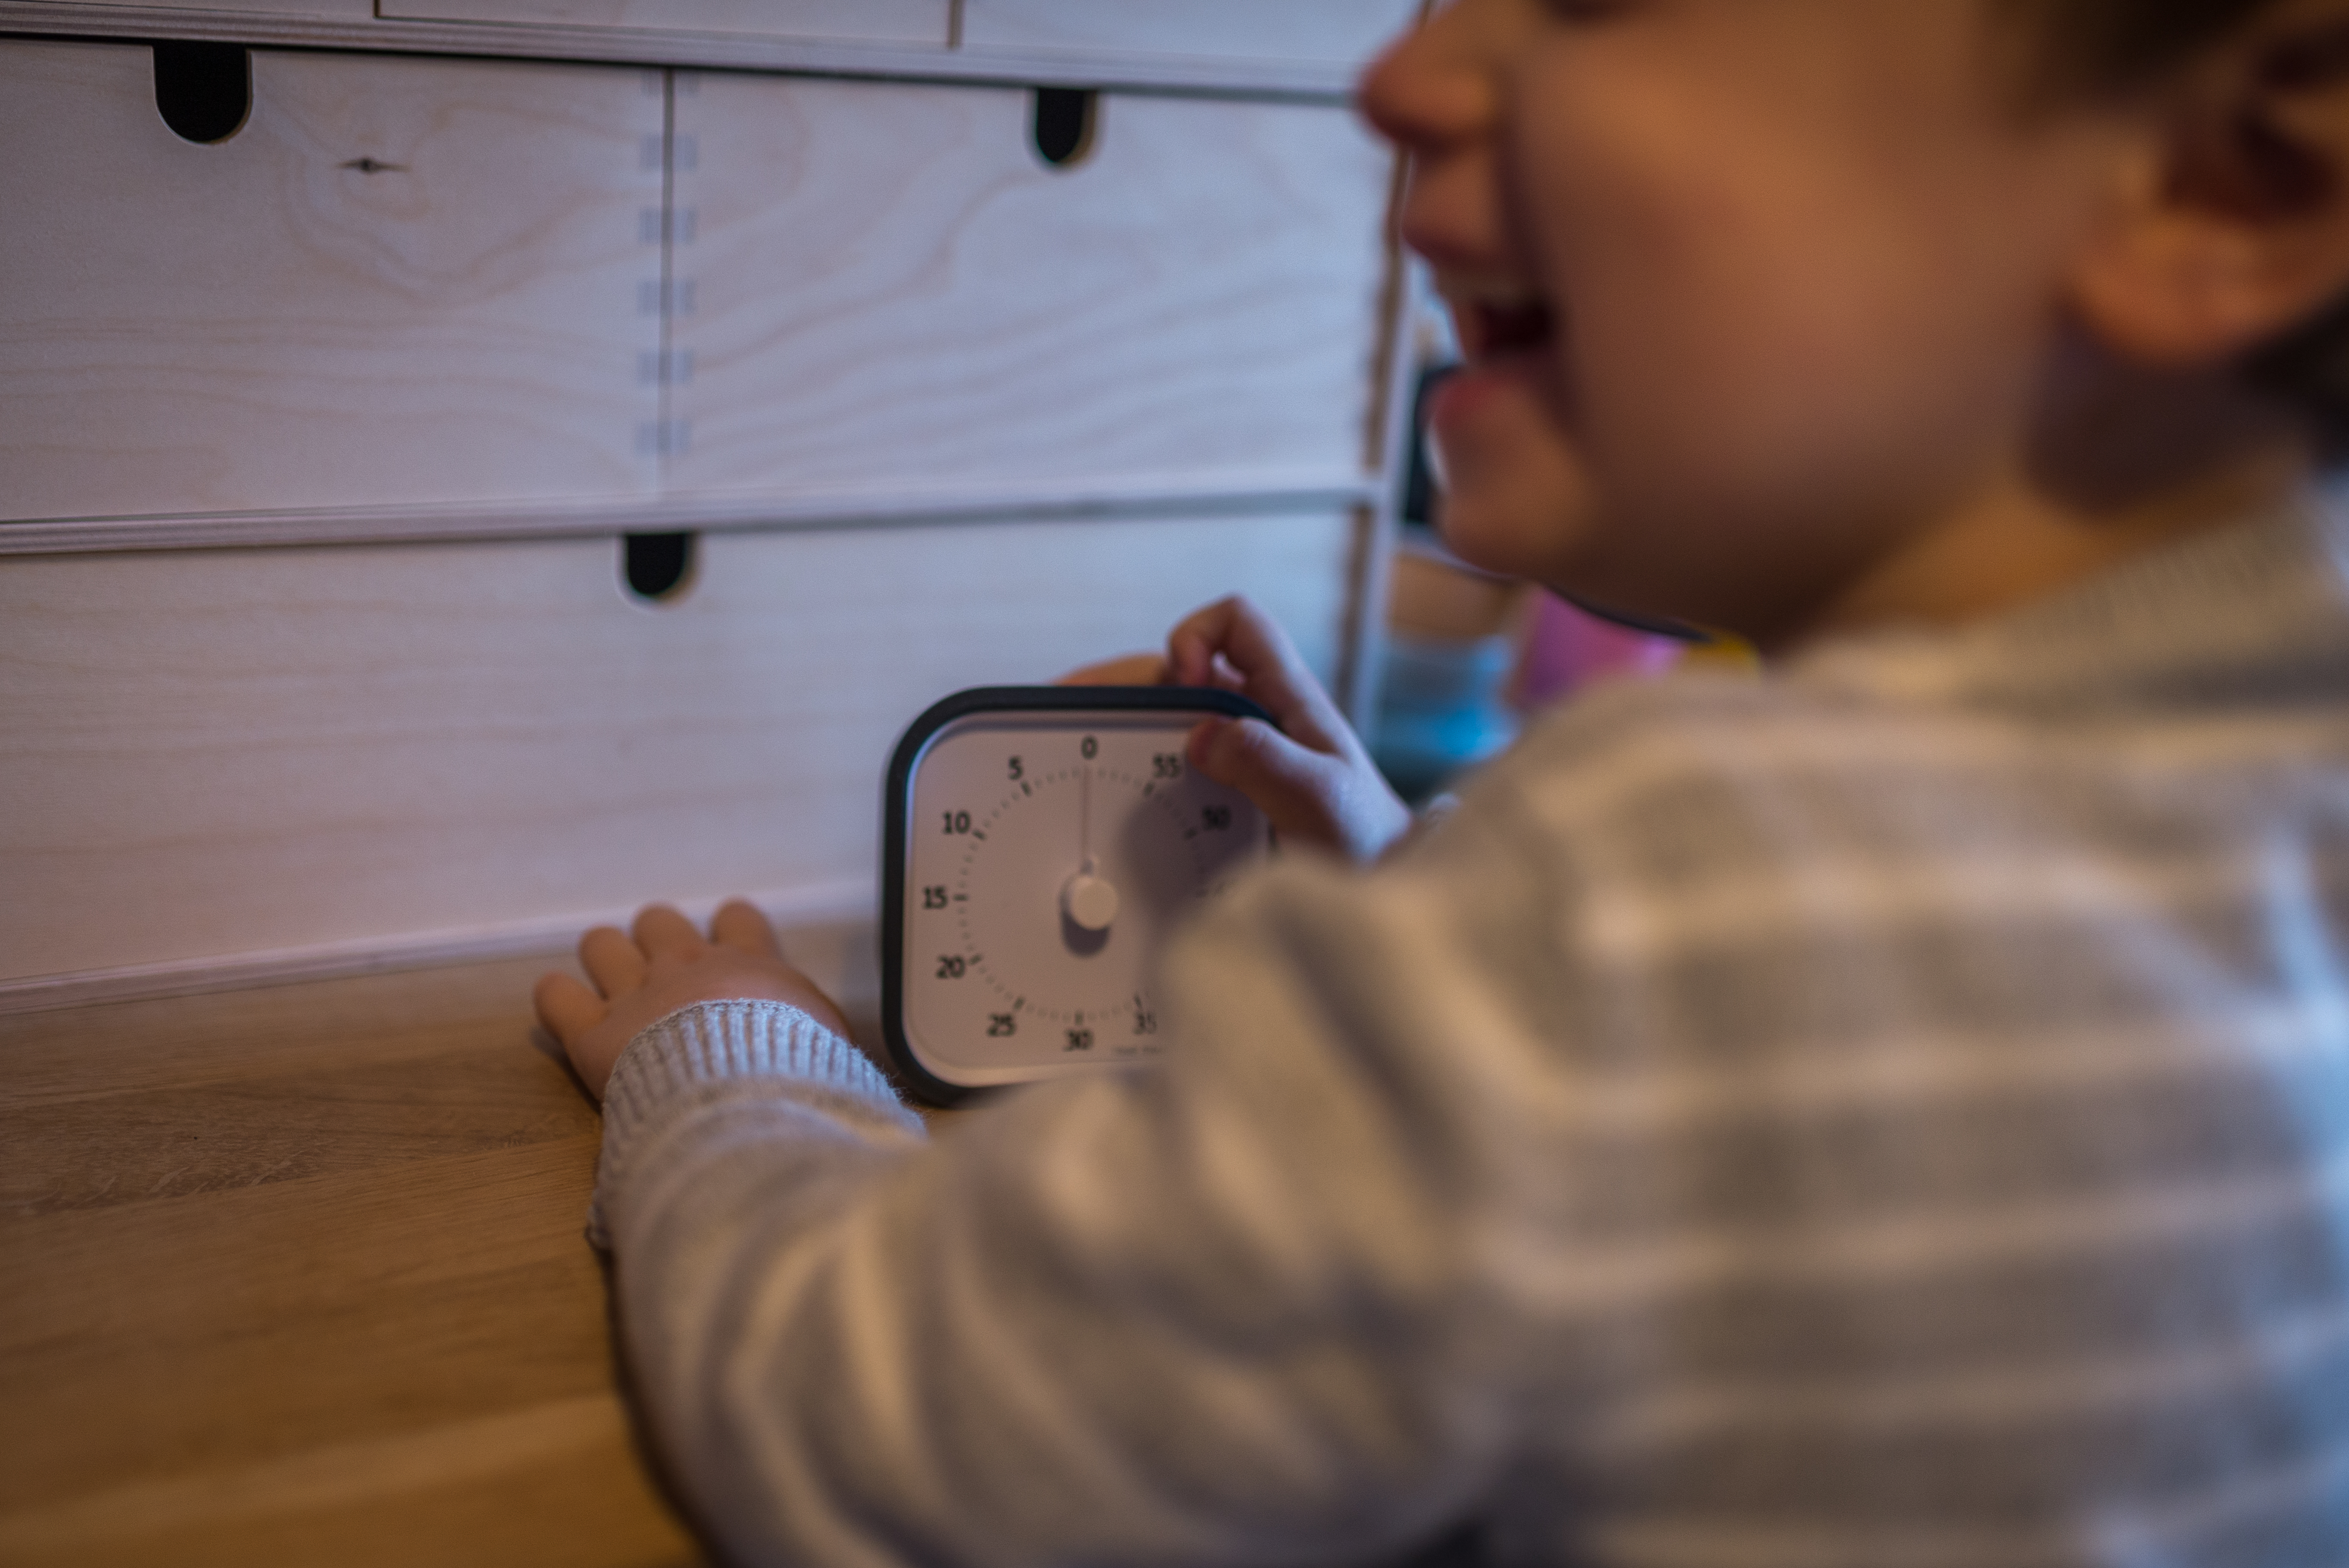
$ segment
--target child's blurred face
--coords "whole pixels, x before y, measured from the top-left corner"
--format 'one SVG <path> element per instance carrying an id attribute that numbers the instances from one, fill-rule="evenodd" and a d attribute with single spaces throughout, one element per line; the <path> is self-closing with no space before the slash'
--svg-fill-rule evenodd
<path id="1" fill-rule="evenodd" d="M 1444 532 L 1463 556 L 1625 609 L 1688 616 L 1774 640 L 1798 634 L 1889 552 L 1974 499 L 2013 463 L 2057 335 L 2064 266 L 2108 187 L 2115 141 L 2086 115 L 2025 120 L 2012 99 L 2013 38 L 1991 22 L 1986 0 L 1457 0 L 1374 68 L 1362 89 L 1366 112 L 1414 157 L 1403 235 L 1433 265 L 1471 362 L 1435 401 L 1431 422 L 1446 476 Z"/>

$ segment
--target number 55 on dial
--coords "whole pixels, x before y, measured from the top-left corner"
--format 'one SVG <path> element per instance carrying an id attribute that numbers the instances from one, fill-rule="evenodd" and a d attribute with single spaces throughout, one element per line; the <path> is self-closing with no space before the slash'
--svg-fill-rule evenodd
<path id="1" fill-rule="evenodd" d="M 1170 927 L 1269 850 L 1269 827 L 1246 798 L 1190 771 L 1184 754 L 1188 731 L 1207 716 L 1267 717 L 1248 700 L 1217 690 L 1168 687 L 994 687 L 962 692 L 929 708 L 902 738 L 889 769 L 885 802 L 882 960 L 884 1039 L 903 1078 L 926 1100 L 948 1104 L 973 1088 L 1132 1065 L 1159 1052 L 1158 1006 L 1151 992 L 1154 953 Z"/>

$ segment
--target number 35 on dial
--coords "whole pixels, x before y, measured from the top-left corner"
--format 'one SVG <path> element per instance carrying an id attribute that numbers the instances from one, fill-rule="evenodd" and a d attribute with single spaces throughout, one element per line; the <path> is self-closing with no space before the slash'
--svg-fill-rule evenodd
<path id="1" fill-rule="evenodd" d="M 931 707 L 905 734 L 891 762 L 885 802 L 882 976 L 885 1041 L 903 1078 L 926 1099 L 948 1104 L 973 1088 L 1131 1065 L 1159 1051 L 1158 1007 L 1151 991 L 1154 953 L 1168 929 L 1269 849 L 1269 828 L 1247 799 L 1191 771 L 1184 757 L 1187 732 L 1207 716 L 1267 717 L 1254 703 L 1221 691 L 1173 687 L 996 687 L 962 692 Z"/>

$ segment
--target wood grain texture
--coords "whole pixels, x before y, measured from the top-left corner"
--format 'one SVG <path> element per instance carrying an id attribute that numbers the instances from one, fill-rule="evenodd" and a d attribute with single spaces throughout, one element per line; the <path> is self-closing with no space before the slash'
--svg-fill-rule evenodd
<path id="1" fill-rule="evenodd" d="M 974 52 L 1004 50 L 1071 52 L 1098 57 L 1129 55 L 1318 62 L 1357 67 L 1418 15 L 1423 0 L 1094 0 L 1072 5 L 1067 0 L 964 0 L 962 46 Z"/>
<path id="2" fill-rule="evenodd" d="M 949 37 L 950 0 L 378 0 L 383 16 L 473 21 L 530 22 L 574 26 L 705 32 L 927 46 L 944 50 Z"/>
<path id="3" fill-rule="evenodd" d="M 1317 107 L 1105 96 L 1090 156 L 1056 170 L 1034 150 L 1030 93 L 975 88 L 909 87 L 688 74 L 678 80 L 674 346 L 682 355 L 667 407 L 684 428 L 662 480 L 667 493 L 759 492 L 850 496 L 865 490 L 949 495 L 995 488 L 1081 488 L 1103 481 L 1247 493 L 1357 483 L 1368 473 L 1385 255 L 1381 237 L 1392 160 L 1346 113 Z"/>
<path id="4" fill-rule="evenodd" d="M 705 536 L 697 581 L 678 603 L 655 609 L 626 598 L 614 540 L 0 560 L 0 979 L 519 924 L 638 902 L 865 882 L 876 877 L 879 782 L 901 727 L 936 696 L 966 686 L 1045 680 L 1080 663 L 1156 643 L 1181 614 L 1227 591 L 1251 591 L 1288 624 L 1325 675 L 1338 660 L 1358 532 L 1344 513 Z"/>
<path id="5" fill-rule="evenodd" d="M 196 146 L 175 136 L 156 111 L 150 51 L 131 46 L 0 41 L 0 517 L 28 518 L 638 494 L 651 488 L 655 465 L 637 444 L 658 409 L 647 360 L 658 346 L 658 314 L 639 304 L 640 285 L 658 284 L 663 104 L 658 76 L 615 69 L 255 52 L 251 119 L 225 142 Z"/>
<path id="6" fill-rule="evenodd" d="M 642 1568 L 698 1560 L 639 1462 L 615 1383 L 603 1277 L 580 1232 L 599 1135 L 594 1111 L 564 1070 L 532 1045 L 527 994 L 540 963 L 520 963 L 0 1020 L 0 1253 L 12 1280 L 0 1309 L 0 1562 L 33 1563 L 571 1563 Z"/>

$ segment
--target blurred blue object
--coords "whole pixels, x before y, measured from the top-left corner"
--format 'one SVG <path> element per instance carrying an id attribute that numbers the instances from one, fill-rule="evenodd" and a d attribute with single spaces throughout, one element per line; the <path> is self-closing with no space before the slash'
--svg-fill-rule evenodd
<path id="1" fill-rule="evenodd" d="M 1398 793 L 1415 805 L 1465 769 L 1504 749 L 1516 734 L 1517 719 L 1505 700 L 1515 657 L 1513 641 L 1505 634 L 1473 640 L 1441 640 L 1390 632 L 1384 683 L 1371 755 Z"/>

